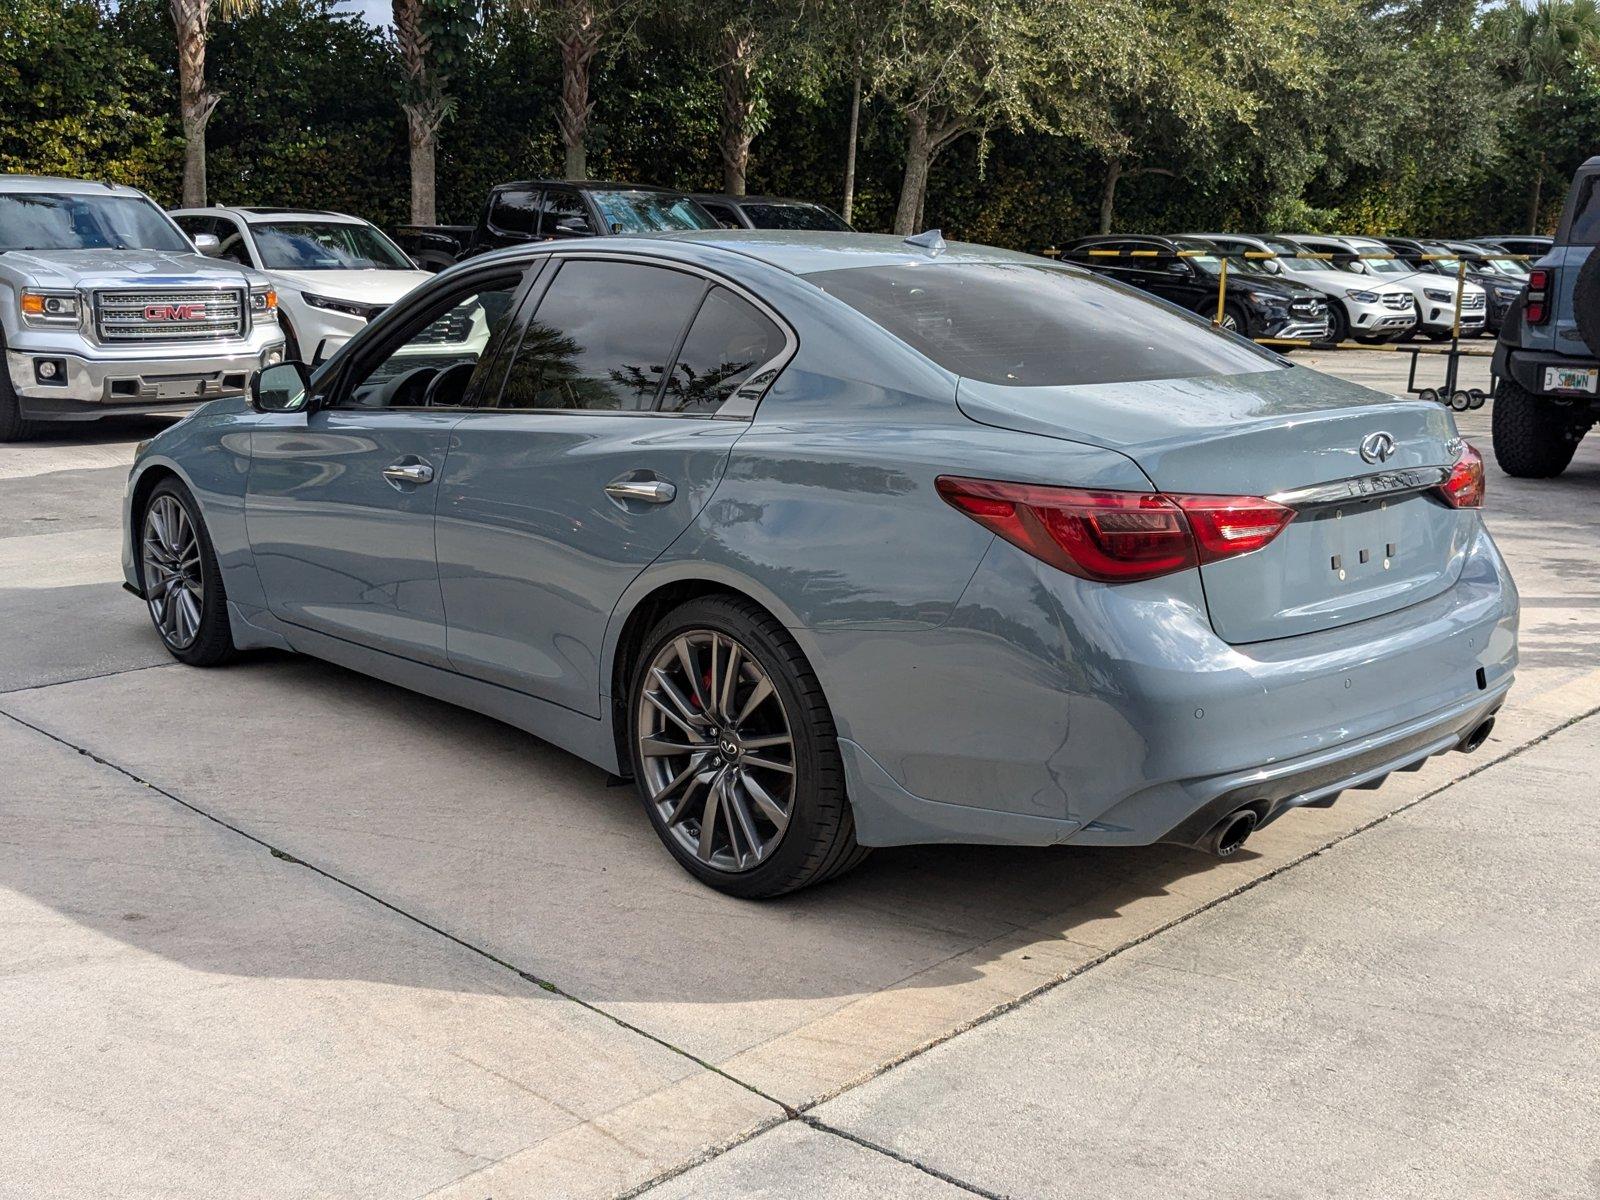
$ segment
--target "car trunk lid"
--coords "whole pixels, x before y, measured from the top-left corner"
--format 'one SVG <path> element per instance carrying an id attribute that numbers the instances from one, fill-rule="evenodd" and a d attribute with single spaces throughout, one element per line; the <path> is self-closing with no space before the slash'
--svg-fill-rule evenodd
<path id="1" fill-rule="evenodd" d="M 1295 507 L 1296 519 L 1261 550 L 1204 564 L 1201 573 L 1213 628 L 1230 643 L 1249 643 L 1332 628 L 1415 604 L 1451 587 L 1459 576 L 1477 516 L 1448 506 L 1435 489 L 1461 449 L 1448 412 L 1438 405 L 1397 399 L 1302 368 L 1289 367 L 1237 375 L 1075 386 L 1017 388 L 962 380 L 957 400 L 967 417 L 986 424 L 1098 445 L 1130 456 L 1162 493 L 1268 496 Z"/>

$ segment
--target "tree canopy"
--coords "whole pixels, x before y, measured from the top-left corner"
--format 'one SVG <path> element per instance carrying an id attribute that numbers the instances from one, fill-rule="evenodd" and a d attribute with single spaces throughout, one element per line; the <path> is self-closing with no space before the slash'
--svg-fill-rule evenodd
<path id="1" fill-rule="evenodd" d="M 854 221 L 863 229 L 942 227 L 947 235 L 1034 249 L 1098 229 L 1273 228 L 1454 236 L 1551 228 L 1572 168 L 1600 147 L 1600 13 L 1594 0 L 1552 0 L 1485 8 L 1472 0 L 717 0 L 689 7 L 681 0 L 498 2 L 416 0 L 432 31 L 454 30 L 437 82 L 449 118 L 435 130 L 438 219 L 470 221 L 492 182 L 575 171 L 707 191 L 731 185 L 840 205 L 854 126 Z M 385 225 L 408 219 L 413 175 L 406 110 L 419 96 L 394 31 L 371 26 L 326 0 L 265 0 L 208 29 L 207 87 L 219 97 L 208 125 L 211 202 L 302 205 L 351 211 Z M 170 0 L 7 0 L 0 22 L 0 168 L 130 181 L 175 204 L 182 193 L 184 126 L 180 116 L 178 54 Z M 572 32 L 594 13 L 603 16 L 593 47 Z M 575 56 L 583 61 L 586 95 L 566 90 Z"/>

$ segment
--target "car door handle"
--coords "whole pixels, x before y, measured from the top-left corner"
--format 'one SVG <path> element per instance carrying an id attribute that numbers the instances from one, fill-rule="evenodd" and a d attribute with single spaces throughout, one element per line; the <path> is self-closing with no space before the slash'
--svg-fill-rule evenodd
<path id="1" fill-rule="evenodd" d="M 385 478 L 393 483 L 419 485 L 430 483 L 434 477 L 434 470 L 427 462 L 410 463 L 402 462 L 393 464 L 385 469 L 382 473 Z"/>
<path id="2" fill-rule="evenodd" d="M 624 479 L 614 481 L 606 486 L 605 490 L 608 495 L 619 500 L 631 500 L 654 504 L 668 504 L 675 498 L 676 490 L 674 483 L 663 480 L 638 480 Z"/>

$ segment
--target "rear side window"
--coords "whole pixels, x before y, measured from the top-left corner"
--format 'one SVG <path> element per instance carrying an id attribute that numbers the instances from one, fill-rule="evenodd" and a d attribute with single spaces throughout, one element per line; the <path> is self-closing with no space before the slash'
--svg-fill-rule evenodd
<path id="1" fill-rule="evenodd" d="M 661 406 L 663 411 L 697 415 L 713 414 L 760 367 L 777 357 L 783 351 L 787 339 L 777 325 L 752 305 L 718 285 L 708 293 L 690 329 L 667 382 Z"/>
<path id="2" fill-rule="evenodd" d="M 647 411 L 654 408 L 667 366 L 706 287 L 703 280 L 679 271 L 619 261 L 578 259 L 563 263 L 525 331 L 501 398 L 501 407 L 525 409 L 577 409 L 595 411 Z"/>
<path id="3" fill-rule="evenodd" d="M 1259 372 L 1279 366 L 1276 358 L 1144 294 L 1108 281 L 1043 263 L 935 263 L 846 269 L 809 274 L 806 280 L 834 295 L 952 373 L 983 382 L 1016 386 L 1074 385 Z"/>
<path id="4" fill-rule="evenodd" d="M 536 190 L 509 190 L 497 193 L 492 200 L 489 216 L 490 225 L 499 232 L 523 236 L 532 236 L 538 233 L 540 209 L 540 192 Z"/>
<path id="5" fill-rule="evenodd" d="M 1600 175 L 1591 175 L 1580 181 L 1578 199 L 1573 211 L 1571 225 L 1564 240 L 1567 245 L 1600 245 Z M 1543 250 L 1534 250 L 1536 257 Z"/>

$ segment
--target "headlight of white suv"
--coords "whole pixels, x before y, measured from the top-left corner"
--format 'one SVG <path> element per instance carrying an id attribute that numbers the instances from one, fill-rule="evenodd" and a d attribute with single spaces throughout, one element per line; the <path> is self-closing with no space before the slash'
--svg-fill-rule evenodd
<path id="1" fill-rule="evenodd" d="M 33 325 L 56 326 L 77 325 L 80 314 L 80 301 L 76 292 L 56 291 L 23 290 L 19 298 L 19 305 L 25 321 Z"/>
<path id="2" fill-rule="evenodd" d="M 1438 289 L 1424 288 L 1424 294 L 1427 299 L 1440 303 L 1453 303 L 1454 299 L 1453 292 Z"/>
<path id="3" fill-rule="evenodd" d="M 372 305 L 320 295 L 308 292 L 301 292 L 302 299 L 310 306 L 369 320 L 383 309 L 384 305 Z"/>
<path id="4" fill-rule="evenodd" d="M 1374 292 L 1361 290 L 1352 290 L 1345 293 L 1349 299 L 1362 303 L 1377 303 L 1380 298 L 1378 294 Z"/>

